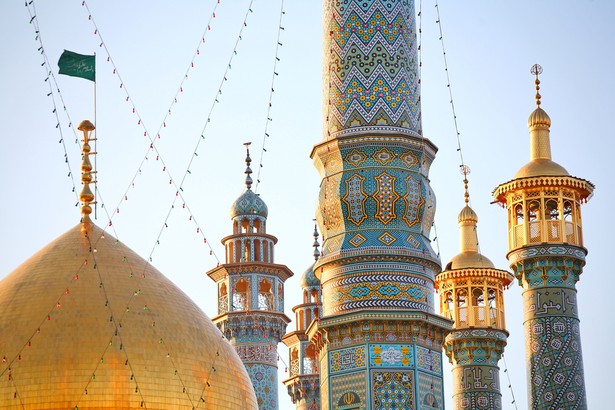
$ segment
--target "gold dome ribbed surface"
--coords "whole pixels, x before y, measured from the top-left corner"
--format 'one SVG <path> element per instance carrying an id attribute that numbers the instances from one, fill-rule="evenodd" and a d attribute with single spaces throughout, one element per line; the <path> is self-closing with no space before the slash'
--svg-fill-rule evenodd
<path id="1" fill-rule="evenodd" d="M 474 222 L 474 223 L 478 222 L 478 217 L 474 210 L 470 207 L 466 205 L 460 212 L 458 215 L 458 222 Z"/>
<path id="2" fill-rule="evenodd" d="M 205 409 L 257 409 L 255 394 L 245 368 L 235 351 L 205 314 L 176 286 L 153 267 L 124 245 L 92 224 L 88 229 L 91 242 L 85 237 L 79 224 L 38 252 L 0 282 L 0 409 Z"/>
<path id="3" fill-rule="evenodd" d="M 540 176 L 569 176 L 568 171 L 564 167 L 549 159 L 534 159 L 528 163 L 524 166 L 515 174 L 514 179 L 521 178 Z"/>
<path id="4" fill-rule="evenodd" d="M 547 113 L 541 108 L 537 107 L 530 115 L 528 119 L 528 127 L 541 126 L 551 127 L 551 120 Z"/>
<path id="5" fill-rule="evenodd" d="M 465 251 L 458 254 L 454 257 L 451 260 L 446 266 L 446 270 L 460 269 L 471 268 L 494 268 L 494 265 L 492 261 L 478 252 L 472 251 Z"/>

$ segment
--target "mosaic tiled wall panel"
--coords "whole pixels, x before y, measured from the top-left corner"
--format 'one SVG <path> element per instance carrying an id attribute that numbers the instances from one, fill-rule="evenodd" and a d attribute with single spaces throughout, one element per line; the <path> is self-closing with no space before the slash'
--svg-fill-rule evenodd
<path id="1" fill-rule="evenodd" d="M 417 368 L 424 371 L 429 372 L 440 374 L 442 373 L 442 354 L 441 350 L 436 351 L 419 346 L 416 346 L 416 358 Z"/>
<path id="2" fill-rule="evenodd" d="M 412 345 L 383 344 L 381 345 L 369 345 L 369 363 L 370 367 L 410 367 L 414 366 L 414 350 Z"/>
<path id="3" fill-rule="evenodd" d="M 491 366 L 465 365 L 463 366 L 457 366 L 453 368 L 453 400 L 455 404 L 455 409 L 501 409 L 502 407 L 499 379 L 499 368 Z"/>
<path id="4" fill-rule="evenodd" d="M 330 381 L 331 409 L 336 409 L 348 406 L 362 410 L 369 408 L 366 406 L 367 380 L 367 373 L 363 371 L 336 376 L 331 376 Z"/>
<path id="5" fill-rule="evenodd" d="M 416 409 L 415 405 L 414 388 L 414 373 L 406 371 L 387 371 L 371 370 L 372 396 L 372 409 L 392 410 L 395 409 Z"/>
<path id="6" fill-rule="evenodd" d="M 442 378 L 434 375 L 422 372 L 418 372 L 418 396 L 417 400 L 418 404 L 417 408 L 420 410 L 444 409 L 444 402 Z"/>
<path id="7" fill-rule="evenodd" d="M 365 367 L 366 363 L 366 354 L 364 346 L 347 348 L 335 350 L 330 352 L 329 371 L 333 373 L 344 371 L 361 367 Z"/>
<path id="8" fill-rule="evenodd" d="M 409 141 L 398 138 L 379 137 L 379 145 L 372 141 L 349 144 L 333 154 L 325 149 L 316 150 L 317 164 L 323 165 L 320 169 L 322 176 L 318 219 L 325 238 L 320 266 L 332 260 L 344 258 L 343 265 L 317 270 L 323 286 L 323 312 L 325 316 L 356 310 L 390 308 L 433 312 L 433 278 L 441 263 L 431 245 L 429 238 L 435 209 L 435 200 L 423 165 L 434 159 L 420 148 L 424 141 Z"/>
<path id="9" fill-rule="evenodd" d="M 538 246 L 514 252 L 509 257 L 513 271 L 524 287 L 523 295 L 525 312 L 524 323 L 526 346 L 526 358 L 528 373 L 528 391 L 530 408 L 534 410 L 550 408 L 587 409 L 575 283 L 578 279 L 584 264 L 585 252 L 578 247 L 561 245 L 563 246 Z"/>
<path id="10" fill-rule="evenodd" d="M 255 390 L 259 409 L 264 410 L 278 409 L 278 380 L 277 369 L 276 367 L 260 364 L 247 364 L 245 365 Z"/>
<path id="11" fill-rule="evenodd" d="M 325 138 L 334 138 L 339 135 L 350 134 L 384 132 L 404 133 L 417 136 L 421 133 L 421 125 L 414 0 L 325 0 L 324 5 L 324 45 L 325 49 L 323 75 L 325 118 Z"/>

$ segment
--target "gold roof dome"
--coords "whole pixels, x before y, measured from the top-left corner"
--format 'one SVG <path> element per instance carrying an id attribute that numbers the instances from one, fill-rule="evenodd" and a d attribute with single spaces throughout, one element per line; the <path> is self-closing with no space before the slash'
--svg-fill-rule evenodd
<path id="1" fill-rule="evenodd" d="M 528 128 L 531 128 L 535 126 L 540 126 L 551 127 L 551 120 L 547 113 L 542 108 L 538 107 L 529 115 L 528 121 Z"/>
<path id="2" fill-rule="evenodd" d="M 90 222 L 84 234 L 84 223 L 80 223 L 35 254 L 0 282 L 0 409 L 26 408 L 31 409 L 257 409 L 255 394 L 244 366 L 235 351 L 212 322 L 186 295 L 161 273 L 120 242 Z"/>

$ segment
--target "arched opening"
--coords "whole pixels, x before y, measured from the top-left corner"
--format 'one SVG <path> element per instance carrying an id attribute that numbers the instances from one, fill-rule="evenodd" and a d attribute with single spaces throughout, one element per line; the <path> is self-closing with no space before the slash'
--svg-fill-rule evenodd
<path id="1" fill-rule="evenodd" d="M 250 309 L 249 300 L 249 283 L 245 278 L 241 278 L 235 285 L 233 296 L 233 304 L 232 308 L 236 311 L 246 311 Z"/>
<path id="2" fill-rule="evenodd" d="M 485 300 L 482 288 L 472 288 L 472 299 L 473 319 L 474 325 L 482 326 L 485 325 Z"/>
<path id="3" fill-rule="evenodd" d="M 497 290 L 493 288 L 489 288 L 487 296 L 488 297 L 489 319 L 489 326 L 500 327 L 501 325 L 499 324 L 498 315 L 499 317 L 497 298 Z"/>
<path id="4" fill-rule="evenodd" d="M 250 225 L 250 221 L 246 218 L 244 218 L 241 222 L 241 232 L 245 234 L 245 233 L 249 233 L 251 230 Z"/>
<path id="5" fill-rule="evenodd" d="M 561 233 L 561 219 L 559 207 L 558 200 L 554 198 L 550 198 L 545 201 L 545 218 L 547 226 L 548 240 L 551 241 L 563 241 Z"/>
<path id="6" fill-rule="evenodd" d="M 255 239 L 254 242 L 254 261 L 260 261 L 261 259 L 261 240 L 257 239 Z"/>
<path id="7" fill-rule="evenodd" d="M 307 308 L 306 310 L 305 308 L 306 322 L 305 320 L 306 327 L 309 326 L 312 320 L 312 313 L 311 309 Z"/>
<path id="8" fill-rule="evenodd" d="M 456 293 L 456 310 L 458 314 L 456 318 L 458 323 L 456 324 L 459 326 L 467 326 L 467 289 L 459 289 Z"/>
<path id="9" fill-rule="evenodd" d="M 232 263 L 234 263 L 235 262 L 234 257 L 234 245 L 232 241 L 229 241 L 227 244 L 227 252 L 226 259 L 227 257 L 227 262 Z"/>
<path id="10" fill-rule="evenodd" d="M 303 360 L 303 374 L 313 374 L 317 372 L 317 368 L 316 363 L 317 363 L 316 350 L 314 345 L 310 343 L 305 350 L 305 356 Z"/>
<path id="11" fill-rule="evenodd" d="M 269 259 L 269 253 L 268 248 L 269 250 L 268 241 L 264 239 L 263 244 L 264 256 L 263 261 L 266 263 L 271 263 L 271 261 Z"/>
<path id="12" fill-rule="evenodd" d="M 315 304 L 318 303 L 319 299 L 319 293 L 317 289 L 312 289 L 310 295 L 310 302 Z"/>
<path id="13" fill-rule="evenodd" d="M 541 242 L 541 236 L 540 221 L 542 213 L 541 209 L 540 200 L 533 200 L 528 203 L 527 212 L 528 210 L 527 219 L 529 222 L 529 243 L 536 243 Z"/>
<path id="14" fill-rule="evenodd" d="M 233 223 L 233 234 L 237 234 L 241 232 L 240 231 L 239 223 L 236 219 Z"/>
<path id="15" fill-rule="evenodd" d="M 582 241 L 578 240 L 577 242 L 575 232 L 578 229 L 579 236 L 581 232 L 580 229 L 580 222 L 575 221 L 575 210 L 573 201 L 565 200 L 563 203 L 563 214 L 565 234 L 565 242 L 573 244 L 578 244 L 582 245 Z"/>
<path id="16" fill-rule="evenodd" d="M 300 372 L 300 363 L 298 350 L 297 348 L 293 348 L 290 353 L 290 375 L 293 376 L 298 375 Z"/>
<path id="17" fill-rule="evenodd" d="M 319 308 L 315 308 L 314 311 L 314 319 L 319 319 L 320 317 L 320 315 Z"/>
<path id="18" fill-rule="evenodd" d="M 454 308 L 453 301 L 453 296 L 451 291 L 447 291 L 444 295 L 443 304 L 443 313 L 445 317 L 449 319 L 453 319 Z"/>
<path id="19" fill-rule="evenodd" d="M 278 309 L 280 311 L 284 311 L 284 287 L 282 283 L 278 283 L 277 299 L 279 304 Z"/>
<path id="20" fill-rule="evenodd" d="M 304 290 L 303 295 L 303 303 L 307 303 L 309 302 L 308 297 L 308 291 L 306 290 Z"/>
<path id="21" fill-rule="evenodd" d="M 258 293 L 258 310 L 267 310 L 271 311 L 275 310 L 274 305 L 274 296 L 272 290 L 272 286 L 268 279 L 260 279 Z"/>
<path id="22" fill-rule="evenodd" d="M 228 294 L 227 287 L 226 283 L 223 282 L 219 287 L 218 300 L 218 312 L 219 314 L 226 313 L 228 310 Z"/>
<path id="23" fill-rule="evenodd" d="M 253 223 L 254 229 L 256 233 L 262 233 L 261 228 L 261 223 L 260 219 L 255 219 Z"/>
<path id="24" fill-rule="evenodd" d="M 241 241 L 236 241 L 234 245 L 235 249 L 235 253 L 234 262 L 237 263 L 242 262 L 241 249 Z"/>

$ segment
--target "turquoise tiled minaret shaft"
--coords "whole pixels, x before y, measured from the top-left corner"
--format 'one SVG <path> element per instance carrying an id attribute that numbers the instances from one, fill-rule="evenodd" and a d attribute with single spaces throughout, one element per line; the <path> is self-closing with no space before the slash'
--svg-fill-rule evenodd
<path id="1" fill-rule="evenodd" d="M 538 107 L 533 111 L 528 120 L 530 135 L 530 162 L 520 169 L 512 180 L 497 187 L 494 192 L 494 199 L 506 207 L 508 215 L 509 251 L 507 255 L 511 268 L 523 289 L 525 337 L 529 408 L 533 410 L 554 409 L 587 409 L 578 313 L 576 282 L 580 279 L 587 251 L 583 246 L 581 205 L 591 197 L 595 187 L 588 181 L 572 176 L 561 166 L 551 159 L 550 131 L 551 119 L 540 106 L 539 81 L 538 76 L 543 70 L 536 64 L 531 70 L 536 76 L 536 100 Z"/>
<path id="2" fill-rule="evenodd" d="M 314 147 L 311 156 L 322 178 L 317 217 L 324 238 L 322 256 L 314 267 L 314 273 L 321 280 L 323 299 L 322 318 L 307 329 L 311 340 L 319 350 L 322 408 L 391 409 L 396 408 L 419 409 L 425 402 L 435 409 L 443 406 L 441 345 L 450 328 L 450 321 L 434 314 L 434 275 L 440 271 L 440 260 L 432 248 L 429 238 L 435 210 L 435 197 L 429 184 L 428 171 L 438 149 L 422 136 L 414 2 L 410 0 L 324 0 L 325 55 L 323 68 L 325 113 L 324 141 Z"/>
<path id="3" fill-rule="evenodd" d="M 247 370 L 255 390 L 259 409 L 264 410 L 278 409 L 278 361 L 277 346 L 285 332 L 290 319 L 284 314 L 284 281 L 294 274 L 286 266 L 274 263 L 274 247 L 278 238 L 266 233 L 266 225 L 268 210 L 263 200 L 251 190 L 252 181 L 250 165 L 251 161 L 248 149 L 246 160 L 246 190 L 235 202 L 231 208 L 231 216 L 233 223 L 233 234 L 222 239 L 226 252 L 226 263 L 208 271 L 207 275 L 215 281 L 218 289 L 218 315 L 212 319 L 235 348 Z"/>

